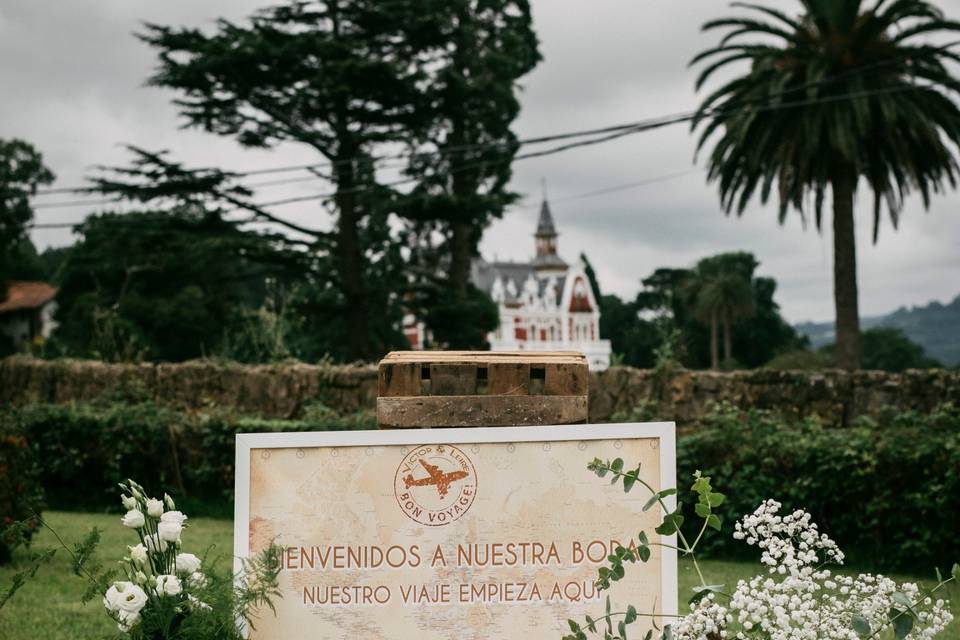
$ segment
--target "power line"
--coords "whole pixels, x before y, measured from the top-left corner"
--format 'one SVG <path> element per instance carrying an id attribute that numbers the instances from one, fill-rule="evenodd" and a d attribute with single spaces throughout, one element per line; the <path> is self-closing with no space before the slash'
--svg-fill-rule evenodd
<path id="1" fill-rule="evenodd" d="M 695 168 L 645 179 L 586 192 L 553 200 L 554 203 L 558 203 L 583 199 L 600 196 L 615 192 L 638 188 L 671 180 L 698 172 Z M 59 223 L 32 223 L 26 226 L 33 229 L 52 229 L 71 228 L 81 225 L 84 221 L 69 223 L 65 222 Z M 109 222 L 115 224 L 142 224 L 142 222 L 134 222 L 118 218 L 110 220 L 100 220 L 100 222 Z M 266 223 L 270 222 L 253 218 L 247 220 L 235 221 L 235 224 Z M 531 207 L 520 208 L 526 210 Z"/>
<path id="2" fill-rule="evenodd" d="M 223 171 L 227 176 L 238 178 L 296 171 L 311 171 L 358 161 L 370 161 L 375 165 L 388 160 L 398 160 L 447 154 L 463 151 L 490 149 L 515 145 L 528 146 L 571 139 L 612 134 L 611 139 L 618 137 L 618 133 L 630 132 L 639 127 L 661 126 L 689 120 L 699 111 L 690 111 L 671 114 L 634 122 L 589 129 L 578 130 L 512 141 L 500 141 L 459 145 L 440 148 L 433 151 L 412 151 L 375 157 L 364 155 L 318 163 L 291 165 L 244 171 Z M 909 56 L 905 55 L 866 65 L 824 78 L 809 81 L 798 86 L 787 88 L 763 99 L 779 97 L 821 85 L 833 83 L 841 79 L 910 60 Z M 88 193 L 92 195 L 99 192 L 88 186 L 83 187 L 44 189 L 38 190 L 33 196 L 43 196 L 70 193 Z M 334 176 L 327 175 L 315 176 L 263 182 L 246 186 L 253 188 L 305 182 L 319 177 L 331 181 Z M 960 40 L 933 49 L 946 50 L 960 44 Z M 213 168 L 200 168 L 199 170 L 218 170 Z M 706 118 L 713 114 L 705 113 Z"/>
<path id="3" fill-rule="evenodd" d="M 651 119 L 630 125 L 619 125 L 590 130 L 597 132 L 601 131 L 610 133 L 592 139 L 563 144 L 551 148 L 496 160 L 480 161 L 451 167 L 447 173 L 451 174 L 500 162 L 510 162 L 548 156 L 574 149 L 603 143 L 623 137 L 697 119 L 703 119 L 746 112 L 758 112 L 839 102 L 844 100 L 892 94 L 923 89 L 923 85 L 904 85 L 897 87 L 840 94 L 794 101 L 778 102 L 764 105 L 733 108 L 717 108 L 704 113 L 699 110 Z M 364 193 L 374 189 L 395 187 L 421 181 L 422 176 L 412 176 L 385 183 L 369 183 L 365 186 L 318 194 L 291 197 L 250 205 L 259 209 L 315 200 L 327 200 L 339 195 Z M 97 206 L 119 202 L 115 199 L 95 202 L 77 201 L 36 205 L 35 209 L 48 209 L 81 206 Z M 544 137 L 537 140 L 569 138 L 582 135 L 581 132 Z"/>
<path id="4" fill-rule="evenodd" d="M 114 198 L 112 199 L 104 199 L 97 201 L 81 200 L 38 204 L 31 207 L 34 210 L 64 208 L 82 206 L 99 206 L 107 204 L 117 203 L 123 200 L 118 198 Z"/>

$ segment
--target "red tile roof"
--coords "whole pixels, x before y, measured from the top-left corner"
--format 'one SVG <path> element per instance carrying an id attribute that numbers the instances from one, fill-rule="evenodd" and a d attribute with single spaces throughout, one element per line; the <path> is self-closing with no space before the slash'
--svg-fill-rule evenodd
<path id="1" fill-rule="evenodd" d="M 19 310 L 40 308 L 56 296 L 57 289 L 46 283 L 40 282 L 9 282 L 6 299 L 0 302 L 0 314 Z"/>

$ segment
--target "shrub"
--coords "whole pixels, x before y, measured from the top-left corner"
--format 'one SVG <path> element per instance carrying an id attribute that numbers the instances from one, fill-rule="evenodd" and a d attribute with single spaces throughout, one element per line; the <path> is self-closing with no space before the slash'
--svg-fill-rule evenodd
<path id="1" fill-rule="evenodd" d="M 43 507 L 43 495 L 36 460 L 26 438 L 0 426 L 0 565 L 7 563 L 10 559 L 13 548 L 21 543 L 28 543 L 39 523 L 35 515 L 40 513 Z M 16 522 L 26 523 L 15 532 L 7 529 Z"/>
<path id="2" fill-rule="evenodd" d="M 5 420 L 16 433 L 27 437 L 36 456 L 43 461 L 41 475 L 50 505 L 56 508 L 96 510 L 116 508 L 114 497 L 117 481 L 133 477 L 141 478 L 148 487 L 173 486 L 177 502 L 201 515 L 230 515 L 233 486 L 234 440 L 237 433 L 273 431 L 316 431 L 372 428 L 376 425 L 371 411 L 342 416 L 320 405 L 310 406 L 300 420 L 269 420 L 238 414 L 222 409 L 200 412 L 187 412 L 148 401 L 128 403 L 62 405 L 33 405 L 11 410 Z"/>
<path id="3" fill-rule="evenodd" d="M 861 420 L 849 428 L 825 428 L 815 420 L 788 422 L 766 411 L 740 412 L 725 406 L 717 409 L 698 428 L 678 441 L 678 478 L 688 478 L 697 468 L 713 478 L 719 490 L 730 497 L 718 510 L 727 526 L 770 496 L 780 501 L 787 509 L 806 508 L 818 523 L 847 551 L 852 560 L 888 567 L 935 565 L 960 557 L 960 541 L 948 528 L 960 519 L 960 409 L 949 405 L 929 414 L 892 414 L 876 421 Z M 728 555 L 737 549 L 727 536 L 715 536 L 704 551 Z"/>

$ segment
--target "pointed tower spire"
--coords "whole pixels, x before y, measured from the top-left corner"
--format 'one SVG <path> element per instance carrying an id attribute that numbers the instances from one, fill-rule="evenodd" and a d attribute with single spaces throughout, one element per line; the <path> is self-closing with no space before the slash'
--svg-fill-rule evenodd
<path id="1" fill-rule="evenodd" d="M 536 257 L 534 261 L 535 267 L 539 269 L 566 269 L 567 265 L 557 254 L 557 233 L 547 197 L 545 181 L 542 181 L 543 197 L 535 236 L 536 248 Z"/>
<path id="2" fill-rule="evenodd" d="M 545 197 L 541 206 L 536 235 L 538 239 L 542 237 L 549 237 L 556 238 L 558 234 L 555 229 L 554 222 L 548 201 Z M 555 246 L 553 252 L 555 254 Z"/>

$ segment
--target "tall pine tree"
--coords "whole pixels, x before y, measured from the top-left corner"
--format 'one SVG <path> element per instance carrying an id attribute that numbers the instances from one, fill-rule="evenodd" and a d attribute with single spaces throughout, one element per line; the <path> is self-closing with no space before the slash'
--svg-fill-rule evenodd
<path id="1" fill-rule="evenodd" d="M 419 181 L 403 211 L 408 217 L 442 234 L 443 268 L 437 271 L 428 268 L 427 299 L 443 300 L 443 325 L 463 327 L 463 331 L 443 331 L 448 347 L 475 347 L 478 337 L 496 327 L 497 315 L 489 312 L 489 300 L 470 284 L 470 271 L 484 228 L 518 197 L 507 188 L 511 175 L 511 162 L 518 148 L 517 139 L 510 127 L 520 112 L 518 81 L 536 66 L 541 59 L 528 0 L 450 0 L 438 4 L 433 17 L 439 45 L 423 96 L 429 126 L 420 132 L 409 172 Z M 428 301 L 428 323 L 432 310 Z"/>
<path id="2" fill-rule="evenodd" d="M 368 232 L 370 226 L 382 228 L 389 197 L 375 187 L 374 155 L 378 145 L 405 141 L 421 116 L 415 87 L 422 77 L 423 45 L 432 30 L 420 28 L 432 15 L 414 0 L 327 0 L 319 2 L 295 2 L 258 11 L 243 25 L 220 19 L 213 33 L 149 24 L 141 38 L 156 49 L 160 61 L 150 83 L 182 92 L 177 104 L 188 125 L 234 138 L 243 146 L 269 148 L 288 142 L 308 147 L 329 163 L 335 193 L 329 204 L 337 222 L 329 246 L 346 335 L 346 357 L 370 359 L 388 348 L 388 336 L 400 319 L 385 313 L 389 300 L 372 298 L 384 293 L 368 270 L 371 255 L 391 252 L 391 247 L 366 245 L 365 238 L 384 242 L 385 234 Z"/>

